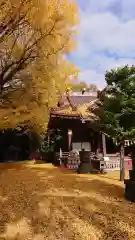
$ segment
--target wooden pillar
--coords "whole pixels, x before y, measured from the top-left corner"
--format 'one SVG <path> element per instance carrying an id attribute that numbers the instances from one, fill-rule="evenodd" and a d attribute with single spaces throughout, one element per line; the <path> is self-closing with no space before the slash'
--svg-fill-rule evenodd
<path id="1" fill-rule="evenodd" d="M 102 133 L 102 142 L 103 154 L 104 158 L 106 155 L 106 141 L 105 134 Z"/>
<path id="2" fill-rule="evenodd" d="M 47 135 L 48 142 L 48 146 L 50 142 L 50 133 L 48 129 L 48 137 Z"/>
<path id="3" fill-rule="evenodd" d="M 99 132 L 97 135 L 97 147 L 96 152 L 98 155 L 101 151 L 101 137 L 100 139 L 101 136 Z"/>

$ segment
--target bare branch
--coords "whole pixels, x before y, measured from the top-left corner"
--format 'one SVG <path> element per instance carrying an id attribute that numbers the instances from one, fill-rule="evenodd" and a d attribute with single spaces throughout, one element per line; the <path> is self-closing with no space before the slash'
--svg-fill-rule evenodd
<path id="1" fill-rule="evenodd" d="M 43 34 L 40 31 L 40 36 L 36 38 L 32 43 L 32 41 L 34 37 L 34 33 L 32 33 L 30 37 L 24 46 L 24 49 L 21 56 L 20 56 L 19 60 L 12 60 L 11 63 L 8 61 L 6 63 L 0 75 L 0 82 L 1 92 L 3 89 L 4 84 L 11 80 L 12 77 L 19 71 L 23 69 L 28 66 L 30 62 L 34 61 L 38 56 L 36 53 L 36 47 L 39 42 L 50 35 L 52 35 L 52 33 L 55 28 L 56 23 L 58 20 L 57 18 L 56 20 L 52 26 L 47 33 Z M 7 59 L 11 57 L 13 49 L 17 41 L 19 35 L 19 31 L 18 29 L 18 33 L 14 40 L 14 42 L 11 49 L 8 54 Z M 48 56 L 49 58 L 49 55 Z"/>
<path id="2" fill-rule="evenodd" d="M 2 42 L 3 41 L 5 36 L 8 36 L 12 34 L 20 24 L 22 24 L 25 19 L 27 15 L 29 10 L 30 10 L 30 6 L 25 13 L 21 14 L 22 8 L 24 4 L 25 2 L 25 4 L 29 2 L 29 0 L 22 0 L 20 5 L 17 9 L 16 11 L 10 19 L 6 21 L 6 18 L 9 17 L 9 14 L 7 14 L 0 25 L 0 42 Z"/>

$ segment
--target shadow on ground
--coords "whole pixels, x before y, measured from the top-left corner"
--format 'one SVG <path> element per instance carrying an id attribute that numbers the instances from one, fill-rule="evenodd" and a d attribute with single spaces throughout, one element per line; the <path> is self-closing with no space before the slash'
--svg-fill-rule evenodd
<path id="1" fill-rule="evenodd" d="M 89 177 L 82 177 L 76 174 L 70 174 L 66 171 L 55 168 L 49 168 L 44 165 L 30 166 L 26 166 L 22 164 L 8 165 L 0 170 L 0 239 L 14 240 L 35 239 L 33 240 L 51 239 L 56 240 L 73 239 L 78 240 L 115 239 L 130 240 L 135 239 L 135 228 L 134 223 L 135 209 L 135 205 L 127 202 L 123 199 L 124 193 L 123 187 L 116 183 L 118 181 L 111 181 L 107 182 L 104 177 L 92 175 Z"/>

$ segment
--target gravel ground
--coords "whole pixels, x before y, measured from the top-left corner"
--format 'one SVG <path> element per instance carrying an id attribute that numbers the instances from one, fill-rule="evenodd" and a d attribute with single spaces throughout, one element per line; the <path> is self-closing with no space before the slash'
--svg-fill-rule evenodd
<path id="1" fill-rule="evenodd" d="M 7 164 L 3 167 L 0 166 L 0 240 L 44 240 L 42 239 L 51 240 L 107 240 L 135 240 L 135 204 L 127 202 L 123 197 L 124 193 L 123 184 L 117 180 L 118 174 L 116 173 L 101 176 L 99 175 L 79 175 L 52 167 L 44 164 L 36 165 Z"/>

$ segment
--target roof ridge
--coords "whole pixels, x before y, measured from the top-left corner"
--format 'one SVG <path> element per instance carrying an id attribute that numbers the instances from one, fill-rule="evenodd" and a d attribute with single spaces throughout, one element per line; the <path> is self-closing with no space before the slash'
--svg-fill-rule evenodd
<path id="1" fill-rule="evenodd" d="M 67 92 L 66 96 L 69 103 L 73 111 L 76 111 L 77 109 L 77 105 L 72 102 L 70 98 L 70 94 L 68 93 Z"/>

